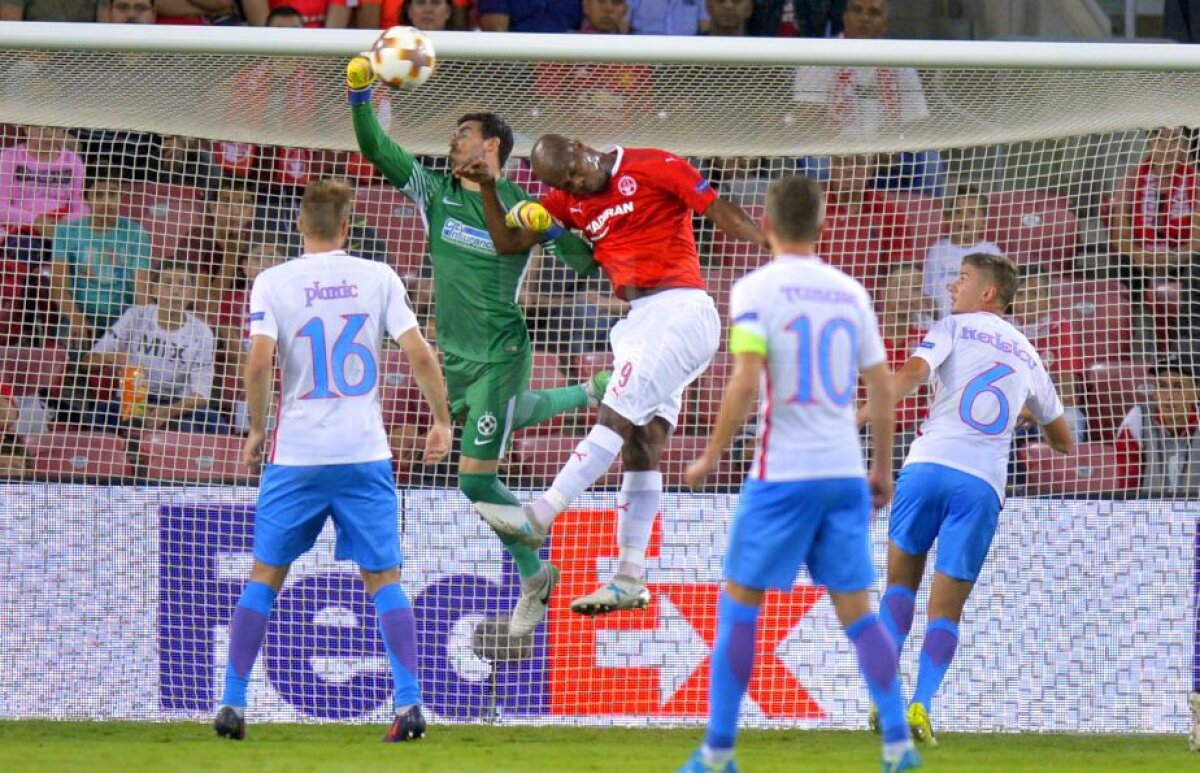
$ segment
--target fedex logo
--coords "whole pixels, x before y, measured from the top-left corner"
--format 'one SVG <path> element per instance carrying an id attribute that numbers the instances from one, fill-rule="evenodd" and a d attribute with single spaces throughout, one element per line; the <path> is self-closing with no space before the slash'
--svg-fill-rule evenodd
<path id="1" fill-rule="evenodd" d="M 703 717 L 706 713 L 711 651 L 715 638 L 719 583 L 676 582 L 667 569 L 649 586 L 654 598 L 649 608 L 589 619 L 569 612 L 570 600 L 593 590 L 617 555 L 615 511 L 569 511 L 560 517 L 548 556 L 563 572 L 545 625 L 539 627 L 530 643 L 508 652 L 480 649 L 481 635 L 490 623 L 507 618 L 521 591 L 514 564 L 487 532 L 445 534 L 461 549 L 465 538 L 471 549 L 447 554 L 442 543 L 405 546 L 422 557 L 410 556 L 404 579 L 416 610 L 419 674 L 427 707 L 438 717 L 475 720 L 504 716 L 570 715 L 585 716 Z M 251 689 L 255 705 L 283 705 L 297 715 L 328 719 L 362 718 L 386 708 L 391 698 L 391 677 L 373 608 L 352 565 L 319 561 L 300 561 L 278 597 L 256 672 L 272 693 Z M 225 656 L 223 632 L 244 584 L 252 543 L 253 508 L 165 506 L 160 509 L 159 634 L 159 703 L 164 710 L 204 715 L 212 711 L 219 694 Z M 819 719 L 826 713 L 776 652 L 823 595 L 821 589 L 800 585 L 788 593 L 769 593 L 760 619 L 758 651 L 748 695 L 768 718 Z M 405 493 L 406 510 L 428 513 L 427 503 L 445 502 L 444 492 Z M 430 517 L 462 524 L 452 507 L 443 505 Z M 649 555 L 659 558 L 663 539 L 657 524 Z M 422 529 L 436 541 L 446 529 Z"/>
<path id="2" fill-rule="evenodd" d="M 357 285 L 350 284 L 344 279 L 340 285 L 322 287 L 319 281 L 314 281 L 311 287 L 304 288 L 305 302 L 305 307 L 311 307 L 314 301 L 350 298 L 358 298 L 358 292 Z"/>

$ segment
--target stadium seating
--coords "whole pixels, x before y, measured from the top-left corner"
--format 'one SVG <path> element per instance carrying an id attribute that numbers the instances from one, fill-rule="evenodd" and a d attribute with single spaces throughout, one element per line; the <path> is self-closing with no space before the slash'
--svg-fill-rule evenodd
<path id="1" fill-rule="evenodd" d="M 1120 359 L 1129 356 L 1133 340 L 1133 313 L 1129 295 L 1117 281 L 1085 280 L 1057 284 L 1054 290 L 1058 308 L 1070 308 L 1068 320 L 1078 345 L 1078 354 L 1085 363 Z"/>
<path id="2" fill-rule="evenodd" d="M 1068 271 L 1073 269 L 1079 230 L 1078 218 L 1067 199 L 1044 190 L 997 192 L 988 197 L 987 238 L 1000 246 L 1006 254 L 1020 265 L 1034 263 L 1053 271 Z"/>
<path id="3" fill-rule="evenodd" d="M 25 297 L 32 265 L 25 261 L 2 259 L 0 263 L 0 345 L 16 345 L 24 333 L 24 319 L 28 306 Z"/>
<path id="4" fill-rule="evenodd" d="M 683 475 L 687 468 L 706 448 L 708 441 L 707 435 L 675 435 L 670 439 L 662 457 L 660 467 L 663 473 L 663 486 L 677 488 L 685 486 Z M 731 451 L 722 458 L 709 481 L 715 484 L 719 482 L 727 486 L 730 481 L 741 482 L 742 464 L 732 457 Z"/>
<path id="5" fill-rule="evenodd" d="M 1170 354 L 1177 339 L 1183 292 L 1181 283 L 1171 280 L 1161 280 L 1153 283 L 1146 289 L 1145 303 L 1147 312 L 1153 318 L 1157 351 L 1160 356 Z"/>
<path id="6" fill-rule="evenodd" d="M 201 191 L 191 187 L 156 183 L 130 183 L 126 189 L 121 206 L 121 215 L 141 224 L 150 236 L 154 256 L 161 259 L 171 257 L 180 241 L 204 223 L 207 212 L 207 205 Z"/>
<path id="7" fill-rule="evenodd" d="M 42 388 L 57 388 L 67 364 L 67 355 L 65 351 L 54 347 L 0 347 L 0 381 L 8 385 L 16 396 L 32 393 Z"/>
<path id="8" fill-rule="evenodd" d="M 1148 367 L 1138 363 L 1119 361 L 1093 363 L 1082 374 L 1080 394 L 1081 400 L 1088 422 L 1089 439 L 1095 441 L 1110 442 L 1114 436 L 1118 427 L 1134 404 L 1147 401 L 1152 393 L 1153 379 Z"/>
<path id="9" fill-rule="evenodd" d="M 685 413 L 691 413 L 686 426 L 681 419 L 681 425 L 705 434 L 715 423 L 726 384 L 733 371 L 733 356 L 726 351 L 719 351 L 710 366 L 689 389 L 687 395 L 689 400 L 685 402 Z"/>
<path id="10" fill-rule="evenodd" d="M 256 477 L 242 461 L 243 440 L 241 436 L 174 432 L 146 432 L 141 435 L 138 452 L 145 475 L 150 481 L 214 484 L 248 483 Z"/>
<path id="11" fill-rule="evenodd" d="M 390 185 L 372 185 L 360 188 L 356 196 L 355 213 L 357 217 L 365 217 L 368 225 L 374 228 L 378 236 L 385 241 L 391 264 L 402 277 L 419 271 L 426 258 L 426 229 L 422 216 L 410 199 Z"/>
<path id="12" fill-rule="evenodd" d="M 1079 443 L 1071 455 L 1060 455 L 1047 445 L 1037 443 L 1024 446 L 1019 452 L 1019 459 L 1026 476 L 1026 494 L 1034 496 L 1072 496 L 1118 492 L 1123 488 L 1119 477 L 1116 451 L 1111 445 L 1100 443 Z"/>
<path id="13" fill-rule="evenodd" d="M 889 191 L 884 195 L 904 214 L 903 223 L 911 241 L 914 257 L 919 259 L 945 233 L 945 224 L 941 199 L 911 191 Z"/>
<path id="14" fill-rule="evenodd" d="M 589 377 L 594 373 L 612 368 L 612 354 L 608 352 L 595 352 L 575 355 L 571 359 L 572 377 L 581 380 Z"/>
<path id="15" fill-rule="evenodd" d="M 25 436 L 25 446 L 29 455 L 29 466 L 34 475 L 46 479 L 64 481 L 96 481 L 131 478 L 134 471 L 128 456 L 128 445 L 125 439 L 113 434 L 83 431 L 61 430 L 54 432 Z"/>
<path id="16" fill-rule="evenodd" d="M 411 366 L 402 350 L 398 348 L 386 347 L 382 350 L 381 358 L 380 377 L 380 385 L 399 386 L 407 383 L 411 378 Z"/>

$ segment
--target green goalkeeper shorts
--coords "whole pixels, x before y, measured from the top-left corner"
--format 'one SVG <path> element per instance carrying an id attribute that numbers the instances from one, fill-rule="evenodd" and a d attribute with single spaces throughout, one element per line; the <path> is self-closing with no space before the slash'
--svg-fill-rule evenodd
<path id="1" fill-rule="evenodd" d="M 463 359 L 449 354 L 444 354 L 444 368 L 451 413 L 463 427 L 460 455 L 479 460 L 497 460 L 502 458 L 508 446 L 517 398 L 527 389 L 532 367 L 532 353 L 527 351 L 508 361 L 491 363 Z"/>

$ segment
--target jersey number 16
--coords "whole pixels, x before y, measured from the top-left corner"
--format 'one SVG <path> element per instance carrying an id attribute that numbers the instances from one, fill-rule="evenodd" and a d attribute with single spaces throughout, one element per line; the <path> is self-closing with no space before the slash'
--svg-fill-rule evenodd
<path id="1" fill-rule="evenodd" d="M 345 324 L 335 340 L 330 354 L 328 347 L 324 320 L 317 318 L 310 319 L 297 333 L 298 338 L 308 338 L 312 355 L 314 387 L 299 399 L 332 399 L 365 395 L 373 389 L 376 383 L 377 371 L 374 355 L 368 347 L 354 340 L 364 326 L 368 318 L 366 314 L 343 315 Z M 363 370 L 361 378 L 355 383 L 348 382 L 346 371 L 347 362 L 353 356 L 361 361 Z M 336 391 L 330 385 L 331 375 Z"/>

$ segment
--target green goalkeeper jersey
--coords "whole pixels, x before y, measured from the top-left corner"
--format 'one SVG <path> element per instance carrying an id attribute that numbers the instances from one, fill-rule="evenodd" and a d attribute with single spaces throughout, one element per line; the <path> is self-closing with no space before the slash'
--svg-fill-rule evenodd
<path id="1" fill-rule="evenodd" d="M 527 325 L 517 297 L 528 266 L 529 253 L 497 255 L 486 225 L 481 194 L 466 190 L 451 173 L 429 170 L 387 136 L 369 104 L 352 106 L 353 123 L 360 150 L 383 175 L 416 203 L 424 215 L 434 279 L 434 308 L 438 345 L 442 350 L 457 357 L 478 362 L 500 362 L 524 355 L 530 347 Z M 595 267 L 588 244 L 569 232 L 545 246 L 548 252 L 582 273 L 591 273 Z M 505 209 L 522 200 L 532 199 L 520 186 L 502 178 L 496 187 Z"/>

